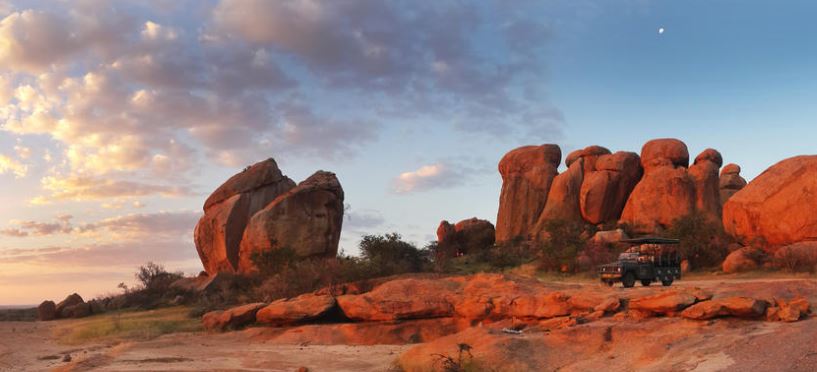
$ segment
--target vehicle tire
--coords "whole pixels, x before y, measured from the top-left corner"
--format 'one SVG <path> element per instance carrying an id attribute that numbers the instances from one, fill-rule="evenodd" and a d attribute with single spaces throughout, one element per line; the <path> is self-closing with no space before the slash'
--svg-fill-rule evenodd
<path id="1" fill-rule="evenodd" d="M 612 281 L 606 281 L 605 283 L 608 287 L 612 287 L 614 284 L 614 282 Z"/>
<path id="2" fill-rule="evenodd" d="M 646 286 L 644 287 L 650 286 L 651 282 L 650 280 L 641 280 L 641 282 L 642 286 Z"/>
<path id="3" fill-rule="evenodd" d="M 625 288 L 630 288 L 634 286 L 636 281 L 635 276 L 632 272 L 627 272 L 622 278 L 622 283 Z"/>
<path id="4" fill-rule="evenodd" d="M 663 286 L 670 286 L 672 284 L 673 280 L 671 279 L 664 279 L 661 281 Z"/>

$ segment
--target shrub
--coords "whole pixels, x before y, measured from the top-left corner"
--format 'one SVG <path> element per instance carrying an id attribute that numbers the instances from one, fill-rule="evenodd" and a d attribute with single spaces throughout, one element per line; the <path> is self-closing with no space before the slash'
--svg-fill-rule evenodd
<path id="1" fill-rule="evenodd" d="M 145 290 L 158 291 L 166 290 L 176 280 L 183 278 L 183 274 L 178 272 L 176 273 L 171 273 L 165 270 L 163 266 L 152 262 L 149 262 L 144 265 L 139 267 L 138 271 L 135 275 L 136 279 L 140 282 Z"/>
<path id="2" fill-rule="evenodd" d="M 703 268 L 719 266 L 728 253 L 729 238 L 725 233 L 720 223 L 712 220 L 706 215 L 699 212 L 694 212 L 683 217 L 676 219 L 666 233 L 667 237 L 679 239 L 680 243 L 678 249 L 681 256 L 687 259 L 693 268 Z"/>
<path id="3" fill-rule="evenodd" d="M 577 258 L 577 268 L 580 270 L 593 270 L 596 266 L 609 263 L 615 261 L 620 253 L 624 251 L 624 249 L 614 244 L 592 242 L 587 242 Z"/>
<path id="4" fill-rule="evenodd" d="M 258 281 L 251 295 L 257 301 L 270 301 L 281 298 L 292 297 L 327 287 L 332 287 L 338 284 L 406 273 L 430 270 L 431 264 L 431 249 L 419 249 L 412 244 L 402 240 L 398 233 L 382 235 L 365 235 L 359 245 L 362 257 L 352 257 L 341 253 L 335 258 L 299 258 L 291 250 L 281 249 L 253 255 L 253 261 L 259 269 Z"/>
<path id="5" fill-rule="evenodd" d="M 492 246 L 488 249 L 484 249 L 477 254 L 477 259 L 488 264 L 493 269 L 500 270 L 521 265 L 529 262 L 535 259 L 539 253 L 537 248 L 528 242 L 519 240 L 514 240 Z"/>
<path id="6" fill-rule="evenodd" d="M 294 250 L 288 247 L 281 247 L 283 248 L 254 252 L 251 255 L 251 260 L 258 270 L 261 276 L 266 276 L 273 275 L 281 271 L 286 267 L 291 265 L 300 259 L 299 258 Z"/>
<path id="7" fill-rule="evenodd" d="M 401 240 L 401 236 L 396 233 L 381 235 L 367 235 L 363 237 L 359 245 L 361 257 L 365 263 L 372 266 L 372 275 L 377 276 L 385 276 L 413 272 L 418 272 L 428 270 L 430 262 L 429 257 L 429 252 L 421 250 L 412 244 Z"/>
<path id="8" fill-rule="evenodd" d="M 148 262 L 138 268 L 134 275 L 138 282 L 135 286 L 129 287 L 122 283 L 117 286 L 124 292 L 118 295 L 109 295 L 97 298 L 91 302 L 95 302 L 94 312 L 124 309 L 128 308 L 145 309 L 151 309 L 188 303 L 193 300 L 193 294 L 185 290 L 170 285 L 177 280 L 183 278 L 183 274 L 179 272 L 173 273 L 166 271 L 163 266 L 152 262 Z"/>
<path id="9" fill-rule="evenodd" d="M 776 266 L 791 272 L 807 272 L 814 273 L 817 269 L 817 244 L 810 242 L 802 242 L 791 245 L 782 247 L 777 250 L 774 255 L 774 262 Z"/>
<path id="10" fill-rule="evenodd" d="M 583 237 L 585 234 L 585 225 L 571 222 L 563 220 L 555 219 L 550 220 L 545 223 L 544 229 L 547 234 L 547 239 L 540 244 L 541 254 L 540 269 L 549 270 L 556 270 L 566 272 L 572 272 L 576 270 L 576 259 L 579 253 L 585 246 L 587 240 Z"/>

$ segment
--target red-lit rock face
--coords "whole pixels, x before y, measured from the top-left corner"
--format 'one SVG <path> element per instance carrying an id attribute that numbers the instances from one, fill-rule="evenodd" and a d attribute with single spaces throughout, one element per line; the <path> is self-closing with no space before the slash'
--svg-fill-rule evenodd
<path id="1" fill-rule="evenodd" d="M 798 156 L 781 161 L 765 171 L 746 186 L 728 199 L 723 208 L 723 222 L 725 230 L 745 244 L 761 241 L 770 246 L 780 246 L 817 238 L 817 215 L 814 211 L 814 207 L 817 203 L 817 156 Z"/>
<path id="2" fill-rule="evenodd" d="M 343 211 L 343 191 L 334 173 L 319 171 L 298 185 L 282 174 L 274 160 L 268 159 L 252 166 L 231 178 L 217 189 L 205 202 L 204 214 L 197 225 L 194 234 L 194 240 L 205 270 L 212 274 L 219 272 L 244 273 L 255 270 L 252 260 L 253 252 L 289 247 L 302 257 L 317 256 L 335 256 L 341 228 Z"/>

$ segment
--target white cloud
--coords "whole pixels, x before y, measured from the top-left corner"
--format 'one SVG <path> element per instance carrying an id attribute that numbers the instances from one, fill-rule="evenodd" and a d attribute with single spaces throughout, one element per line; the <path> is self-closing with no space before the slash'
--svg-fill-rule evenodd
<path id="1" fill-rule="evenodd" d="M 464 182 L 464 175 L 457 171 L 449 165 L 444 163 L 436 163 L 434 164 L 425 165 L 415 170 L 402 173 L 394 179 L 392 187 L 394 192 L 399 193 L 408 193 L 421 191 L 425 191 L 437 188 L 444 188 L 459 185 Z"/>
<path id="2" fill-rule="evenodd" d="M 17 178 L 22 178 L 26 176 L 28 171 L 28 167 L 24 164 L 19 161 L 5 155 L 0 154 L 0 175 L 9 173 L 14 175 L 16 179 Z"/>
<path id="3" fill-rule="evenodd" d="M 433 122 L 446 122 L 468 133 L 544 137 L 557 133 L 563 117 L 547 101 L 539 85 L 544 66 L 543 40 L 547 40 L 547 26 L 524 12 L 510 12 L 495 4 L 440 4 L 420 2 L 222 0 L 215 3 L 189 1 L 179 5 L 133 2 L 99 3 L 92 1 L 54 3 L 41 10 L 19 10 L 0 19 L 0 68 L 7 72 L 0 76 L 0 122 L 4 131 L 19 137 L 35 135 L 50 137 L 56 144 L 45 156 L 51 166 L 42 182 L 47 193 L 33 201 L 74 200 L 156 194 L 169 196 L 183 194 L 164 185 L 185 185 L 205 164 L 244 165 L 268 156 L 342 158 L 360 153 L 394 117 L 423 116 Z M 95 179 L 97 186 L 80 190 L 75 184 L 62 191 L 52 187 L 56 180 Z M 117 186 L 145 178 L 157 180 L 148 187 L 141 183 L 130 193 Z M 472 34 L 478 29 L 497 35 L 486 45 Z M 4 172 L 24 174 L 23 165 L 7 162 Z M 422 176 L 411 190 L 423 188 Z M 501 58 L 488 49 L 503 50 Z"/>

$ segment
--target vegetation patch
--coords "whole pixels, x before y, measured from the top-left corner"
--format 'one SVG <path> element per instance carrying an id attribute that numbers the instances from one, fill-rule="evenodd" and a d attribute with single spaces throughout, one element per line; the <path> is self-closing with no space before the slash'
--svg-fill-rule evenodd
<path id="1" fill-rule="evenodd" d="M 188 316 L 190 308 L 182 306 L 144 311 L 115 311 L 82 319 L 62 321 L 54 330 L 58 342 L 70 345 L 92 342 L 130 340 L 149 340 L 165 334 L 200 331 L 202 328 L 200 320 Z"/>

